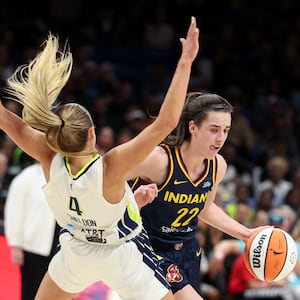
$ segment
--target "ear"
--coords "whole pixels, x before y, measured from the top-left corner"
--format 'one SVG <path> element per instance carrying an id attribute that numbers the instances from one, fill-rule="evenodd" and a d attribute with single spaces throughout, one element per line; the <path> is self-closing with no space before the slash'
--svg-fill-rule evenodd
<path id="1" fill-rule="evenodd" d="M 195 132 L 196 127 L 197 127 L 194 121 L 195 120 L 191 120 L 189 123 L 189 131 L 192 135 L 193 133 L 194 132 Z"/>
<path id="2" fill-rule="evenodd" d="M 91 126 L 88 131 L 88 138 L 91 139 L 96 137 L 95 128 L 94 126 Z"/>

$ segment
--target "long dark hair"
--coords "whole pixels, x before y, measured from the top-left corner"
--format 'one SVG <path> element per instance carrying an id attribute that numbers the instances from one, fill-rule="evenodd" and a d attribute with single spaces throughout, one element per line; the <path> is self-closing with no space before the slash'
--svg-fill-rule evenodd
<path id="1" fill-rule="evenodd" d="M 182 145 L 183 141 L 187 140 L 191 137 L 189 130 L 189 123 L 192 119 L 198 127 L 206 117 L 209 111 L 233 112 L 233 107 L 227 100 L 220 96 L 216 94 L 206 93 L 192 92 L 187 94 L 186 100 L 179 122 L 177 126 L 172 133 L 167 136 L 163 143 L 167 144 L 173 147 L 178 147 Z"/>

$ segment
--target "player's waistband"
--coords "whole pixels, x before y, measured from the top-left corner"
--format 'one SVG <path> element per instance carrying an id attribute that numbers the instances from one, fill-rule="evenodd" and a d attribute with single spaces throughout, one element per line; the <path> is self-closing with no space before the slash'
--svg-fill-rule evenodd
<path id="1" fill-rule="evenodd" d="M 170 242 L 152 241 L 151 240 L 151 244 L 154 250 L 157 251 L 167 251 L 180 250 L 184 247 L 190 246 L 191 245 L 197 241 L 195 239 L 191 239 L 186 241 Z"/>

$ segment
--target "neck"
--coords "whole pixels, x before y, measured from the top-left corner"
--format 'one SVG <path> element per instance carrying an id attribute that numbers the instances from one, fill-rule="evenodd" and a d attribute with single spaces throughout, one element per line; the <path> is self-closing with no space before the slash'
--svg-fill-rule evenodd
<path id="1" fill-rule="evenodd" d="M 92 161 L 96 154 L 95 152 L 95 154 L 91 154 L 82 156 L 74 156 L 66 157 L 67 162 L 69 166 L 70 170 L 73 175 L 80 171 L 83 167 L 91 161 Z"/>
<path id="2" fill-rule="evenodd" d="M 184 142 L 184 144 L 180 147 L 180 151 L 182 159 L 189 175 L 192 180 L 194 180 L 198 178 L 203 171 L 204 167 L 204 162 L 205 158 L 199 154 L 199 151 L 195 150 L 189 142 Z"/>

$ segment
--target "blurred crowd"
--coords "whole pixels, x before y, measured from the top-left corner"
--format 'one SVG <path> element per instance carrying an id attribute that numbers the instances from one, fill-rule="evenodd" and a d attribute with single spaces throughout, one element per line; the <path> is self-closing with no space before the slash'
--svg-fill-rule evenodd
<path id="1" fill-rule="evenodd" d="M 192 14 L 197 17 L 201 34 L 201 51 L 193 69 L 189 90 L 194 91 L 205 91 L 214 92 L 228 99 L 234 107 L 232 126 L 228 139 L 221 152 L 228 164 L 228 170 L 220 187 L 216 201 L 228 214 L 250 227 L 257 214 L 264 213 L 265 223 L 273 223 L 283 227 L 290 233 L 297 229 L 296 222 L 300 215 L 300 136 L 299 132 L 300 116 L 300 19 L 296 1 L 288 0 L 240 1 L 236 0 L 216 1 L 201 0 L 105 1 L 56 0 L 37 3 L 26 1 L 16 3 L 12 0 L 0 9 L 0 65 L 1 99 L 10 109 L 21 114 L 21 106 L 7 98 L 4 89 L 6 80 L 18 65 L 28 62 L 34 56 L 49 31 L 59 34 L 62 44 L 67 39 L 74 56 L 74 64 L 71 78 L 60 97 L 61 102 L 76 101 L 87 107 L 91 112 L 96 124 L 98 149 L 102 154 L 117 144 L 123 143 L 135 136 L 157 113 L 166 90 L 179 52 L 179 39 L 187 29 L 182 26 Z M 22 169 L 33 163 L 5 134 L 0 133 L 0 221 L 2 220 L 7 191 L 11 181 Z M 228 239 L 223 234 L 213 233 L 203 225 L 207 258 L 221 239 Z M 217 288 L 219 295 L 208 299 L 218 299 L 227 292 L 227 282 L 210 278 L 208 282 Z"/>

